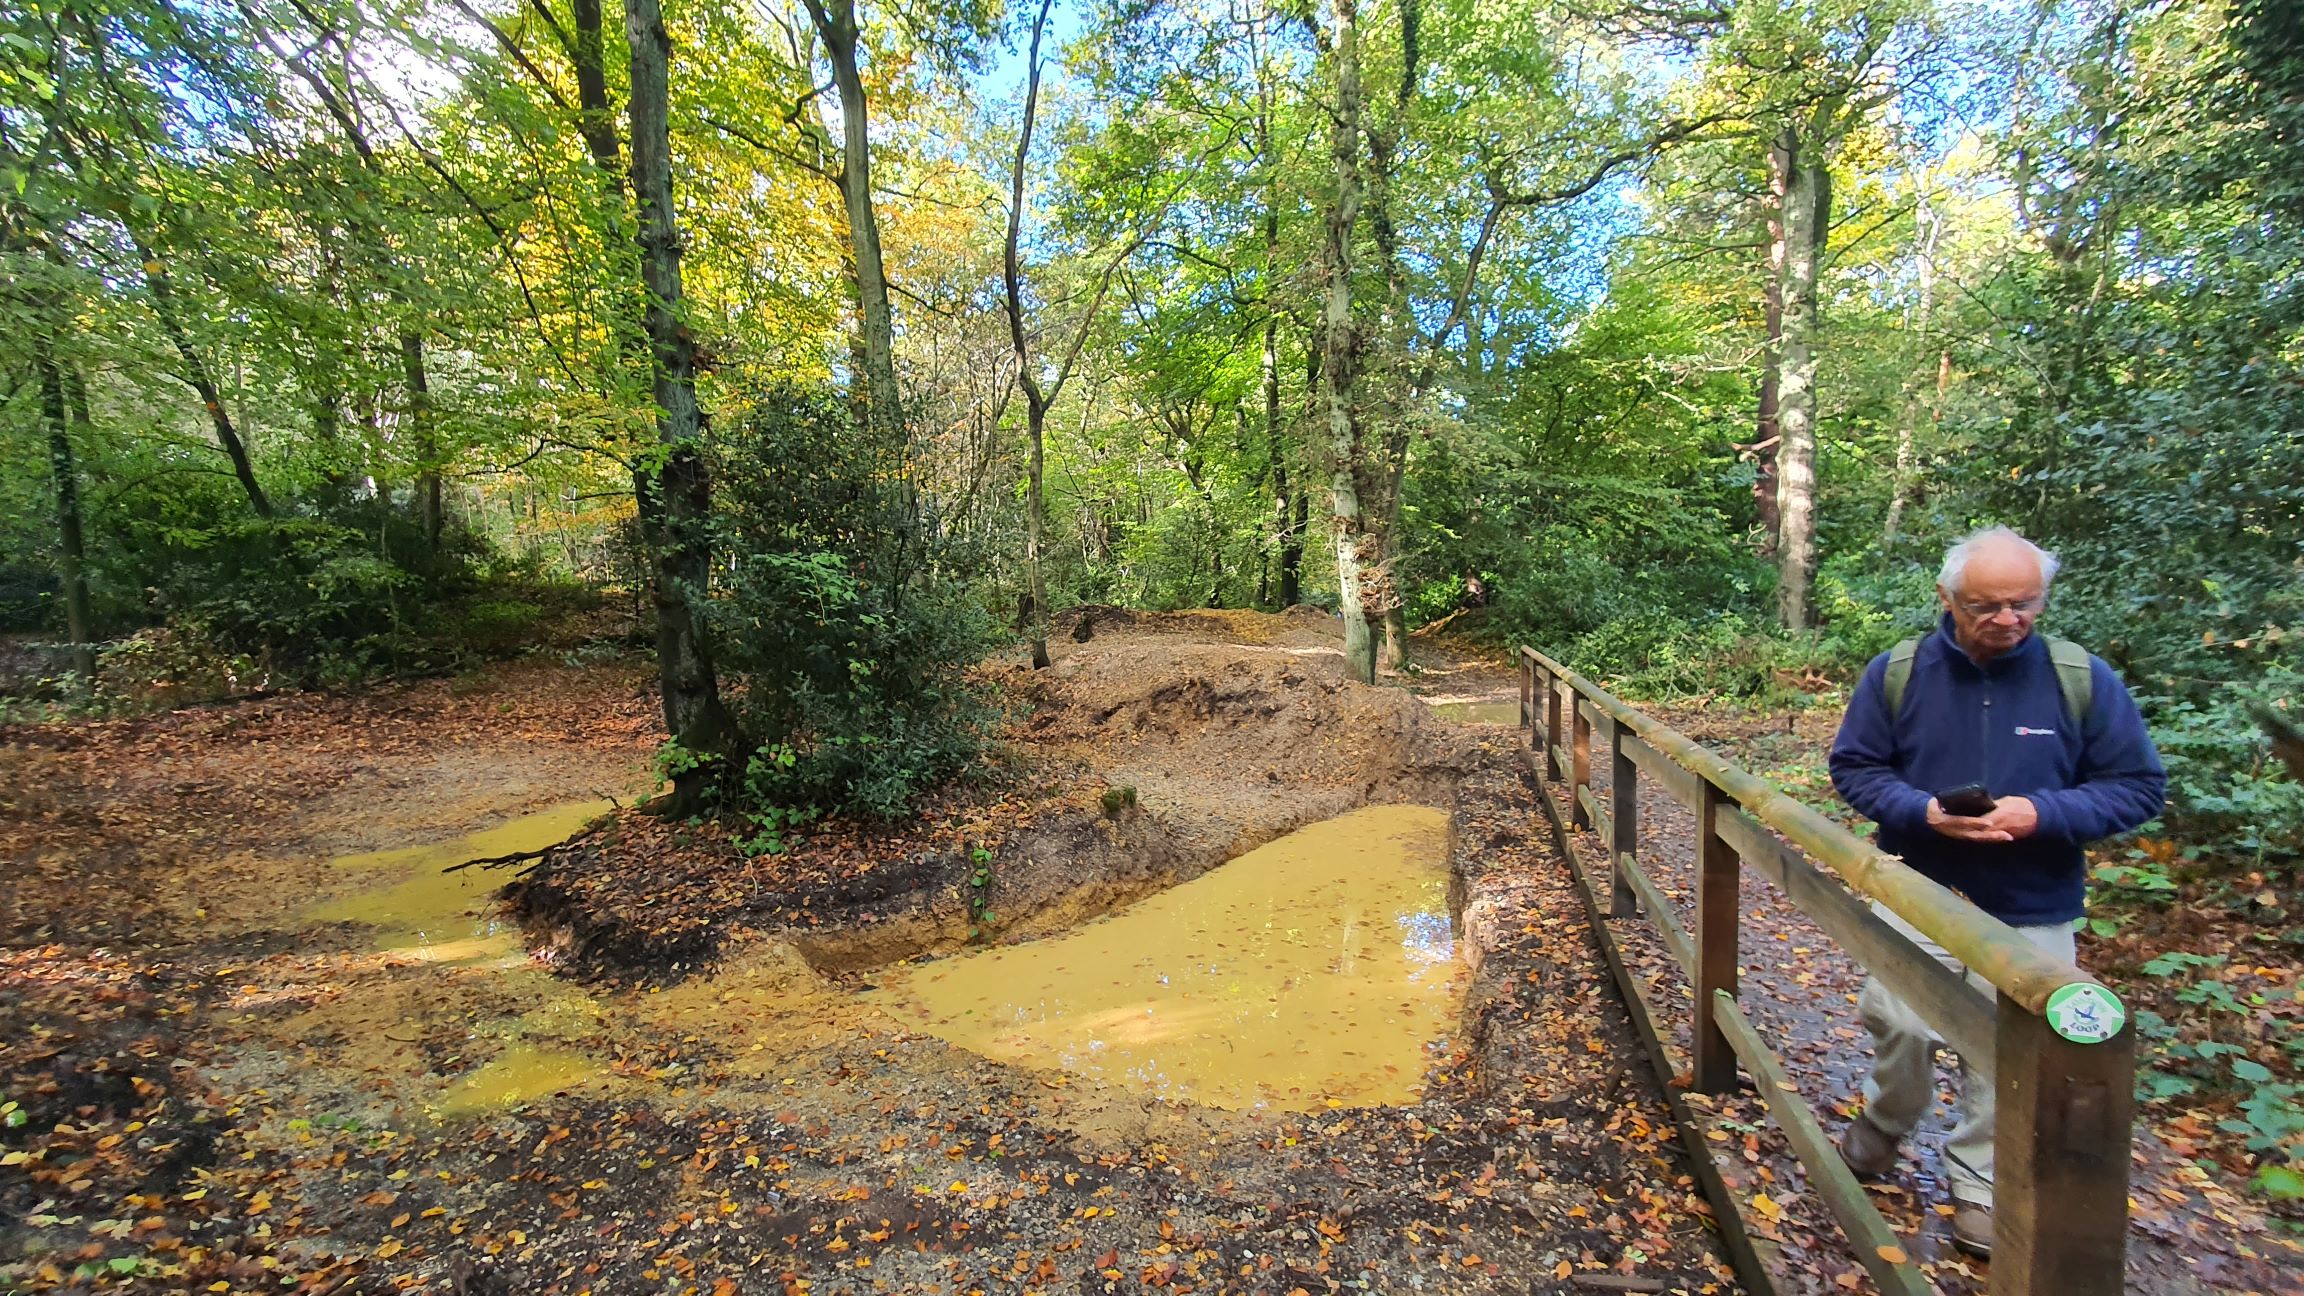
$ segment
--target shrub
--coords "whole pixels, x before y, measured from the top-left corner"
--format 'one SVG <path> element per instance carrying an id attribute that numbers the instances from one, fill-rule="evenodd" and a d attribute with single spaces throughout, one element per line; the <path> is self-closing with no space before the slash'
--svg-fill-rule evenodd
<path id="1" fill-rule="evenodd" d="M 1571 641 L 1568 660 L 1586 674 L 1606 681 L 1633 697 L 1669 700 L 1701 696 L 1760 702 L 1793 703 L 1806 700 L 1812 684 L 1825 678 L 1830 661 L 1814 638 L 1786 635 L 1766 623 L 1735 612 L 1689 618 L 1652 610 L 1619 617 Z"/>
<path id="2" fill-rule="evenodd" d="M 918 515 L 903 470 L 902 447 L 877 445 L 840 399 L 826 392 L 769 392 L 717 447 L 723 506 L 718 542 L 730 556 L 709 613 L 728 699 L 747 744 L 746 759 L 724 789 L 761 832 L 757 844 L 773 849 L 791 827 L 833 811 L 887 817 L 901 813 L 920 791 L 966 767 L 981 751 L 993 712 L 965 673 L 998 638 L 992 618 L 966 587 L 944 573 L 953 569 Z"/>
<path id="3" fill-rule="evenodd" d="M 94 703 L 100 711 L 124 712 L 162 709 L 225 698 L 269 687 L 272 675 L 246 654 L 233 652 L 215 642 L 195 623 L 183 622 L 147 629 L 105 647 L 99 657 Z"/>
<path id="4" fill-rule="evenodd" d="M 990 713 L 963 674 L 993 639 L 991 620 L 964 592 L 935 585 L 891 592 L 860 577 L 839 554 L 752 554 L 738 560 L 726 594 L 713 605 L 739 723 L 754 746 L 741 789 L 747 804 L 892 817 L 907 807 L 916 792 L 964 767 L 980 749 Z"/>
<path id="5" fill-rule="evenodd" d="M 1865 550 L 1830 557 L 1820 565 L 1813 587 L 1813 602 L 1821 627 L 1818 648 L 1823 657 L 1844 672 L 1852 673 L 1903 639 L 1927 634 L 1938 621 L 1934 568 L 1911 562 L 1889 562 Z"/>

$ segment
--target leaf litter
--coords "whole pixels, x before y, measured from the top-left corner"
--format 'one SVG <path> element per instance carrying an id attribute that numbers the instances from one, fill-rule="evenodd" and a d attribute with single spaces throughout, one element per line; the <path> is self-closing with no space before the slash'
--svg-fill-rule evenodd
<path id="1" fill-rule="evenodd" d="M 511 965 L 440 966 L 375 951 L 355 926 L 300 924 L 335 855 L 440 838 L 545 805 L 634 790 L 655 735 L 653 700 L 631 670 L 531 668 L 350 696 L 284 698 L 148 720 L 10 731 L 0 841 L 38 870 L 13 889 L 1 1077 L 27 1119 L 0 1132 L 0 1277 L 26 1290 L 592 1292 L 1734 1290 L 1694 1184 L 1506 741 L 1435 722 L 1403 694 L 1338 684 L 1312 626 L 1232 621 L 1108 630 L 1043 679 L 1020 675 L 1010 767 L 894 829 L 832 824 L 786 856 L 743 861 L 715 830 L 625 816 L 531 877 L 590 876 L 609 905 L 566 908 L 629 940 L 584 942 L 533 908 L 533 956 Z M 1017 930 L 1054 930 L 1357 804 L 1390 799 L 1448 807 L 1471 993 L 1461 1028 L 1412 1105 L 1237 1113 L 1160 1101 L 965 1054 L 858 1006 L 873 965 L 966 944 L 939 883 L 954 851 L 991 844 Z M 591 1059 L 598 1075 L 523 1104 L 442 1122 L 430 1104 L 516 1047 L 550 1045 Z"/>

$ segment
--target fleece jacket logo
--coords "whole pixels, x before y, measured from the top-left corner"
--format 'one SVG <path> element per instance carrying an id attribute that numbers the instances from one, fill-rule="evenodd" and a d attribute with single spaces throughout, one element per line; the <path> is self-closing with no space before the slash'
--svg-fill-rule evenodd
<path id="1" fill-rule="evenodd" d="M 2018 736 L 2053 736 L 2058 732 L 2052 728 L 2038 728 L 2019 725 L 2014 727 L 2014 733 Z"/>

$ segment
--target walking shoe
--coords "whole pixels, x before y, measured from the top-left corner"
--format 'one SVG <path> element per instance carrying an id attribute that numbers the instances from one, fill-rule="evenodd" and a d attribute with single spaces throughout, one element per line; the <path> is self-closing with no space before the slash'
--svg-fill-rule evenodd
<path id="1" fill-rule="evenodd" d="M 1988 1207 L 1957 1202 L 1951 1226 L 1955 1246 L 1960 1250 L 1974 1256 L 1988 1259 L 1992 1253 L 1995 1233 L 1992 1213 Z"/>
<path id="2" fill-rule="evenodd" d="M 1846 1164 L 1860 1177 L 1880 1177 L 1895 1169 L 1899 1155 L 1900 1139 L 1880 1129 L 1866 1115 L 1860 1114 L 1851 1119 L 1839 1143 L 1839 1150 Z"/>

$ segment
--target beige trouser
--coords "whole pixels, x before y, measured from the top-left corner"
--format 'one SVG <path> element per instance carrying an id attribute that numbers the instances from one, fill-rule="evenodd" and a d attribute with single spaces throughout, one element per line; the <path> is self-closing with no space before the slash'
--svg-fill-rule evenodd
<path id="1" fill-rule="evenodd" d="M 1934 1051 L 1939 1042 L 1924 1019 L 1875 976 L 1867 979 L 1859 1001 L 1859 1014 L 1874 1040 L 1874 1066 L 1864 1085 L 1867 1118 L 1882 1131 L 1900 1138 L 1911 1133 L 1936 1099 Z M 1956 1124 L 1944 1148 L 1951 1193 L 1957 1202 L 1991 1208 L 1993 1201 L 1995 1093 L 1989 1077 L 1971 1073 L 1964 1061 Z M 2012 929 L 2045 952 L 2069 962 L 2075 957 L 2074 932 L 2069 922 L 2046 926 L 2017 927 Z M 1877 901 L 1874 912 L 1925 952 L 1956 972 L 1965 970 L 1949 953 Z M 1998 992 L 1980 974 L 1968 973 L 1968 980 L 1994 1001 Z"/>

